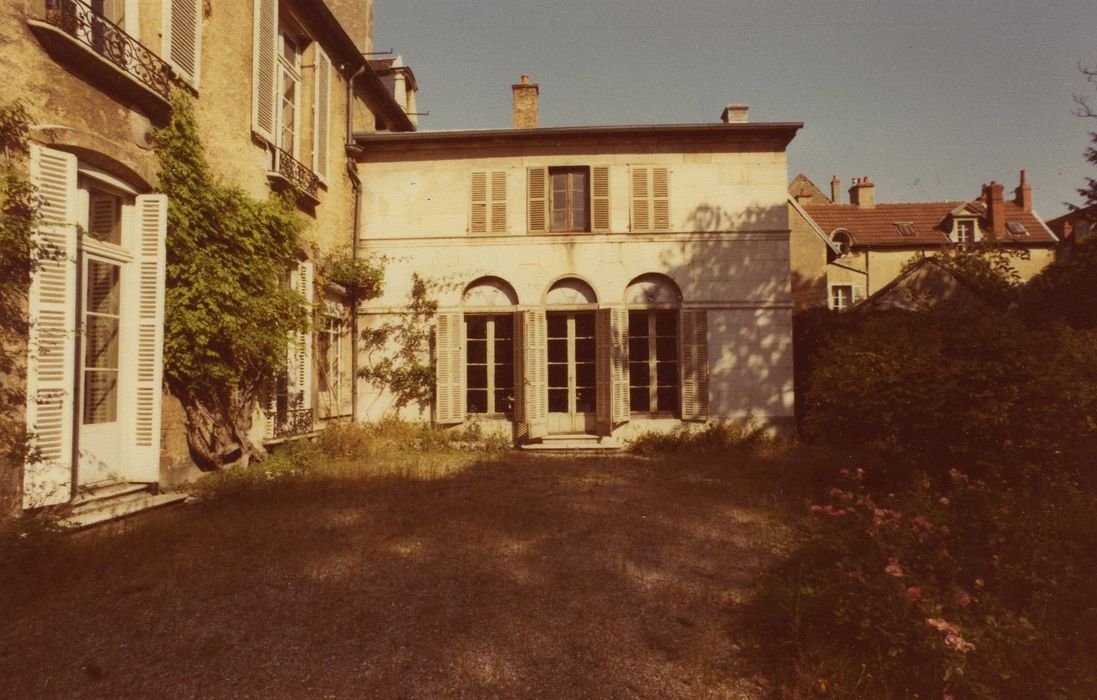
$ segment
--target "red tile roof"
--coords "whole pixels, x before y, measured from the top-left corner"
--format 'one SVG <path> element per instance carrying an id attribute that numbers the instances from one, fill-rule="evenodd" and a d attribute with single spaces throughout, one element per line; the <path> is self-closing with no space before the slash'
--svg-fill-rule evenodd
<path id="1" fill-rule="evenodd" d="M 887 247 L 911 247 L 946 244 L 950 242 L 948 236 L 951 226 L 950 213 L 965 205 L 979 212 L 985 212 L 985 205 L 979 201 L 954 201 L 914 203 L 877 203 L 872 209 L 846 204 L 805 204 L 804 208 L 828 237 L 836 229 L 847 229 L 852 235 L 854 246 Z M 1055 240 L 1036 215 L 1007 200 L 1003 207 L 1006 223 L 1017 222 L 1024 226 L 1029 235 L 1010 235 L 1007 231 L 1003 238 L 1008 243 L 1045 246 L 1054 244 Z M 915 235 L 905 236 L 900 234 L 897 223 L 911 223 Z M 983 231 L 988 228 L 985 220 L 979 223 Z"/>

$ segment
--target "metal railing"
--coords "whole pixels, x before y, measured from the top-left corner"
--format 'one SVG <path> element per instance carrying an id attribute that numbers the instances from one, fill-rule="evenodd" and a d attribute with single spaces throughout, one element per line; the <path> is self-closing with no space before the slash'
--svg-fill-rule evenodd
<path id="1" fill-rule="evenodd" d="M 120 27 L 98 13 L 89 5 L 81 0 L 45 0 L 44 21 L 58 28 L 141 83 L 166 100 L 170 99 L 170 86 L 171 68 L 153 51 L 128 34 Z"/>
<path id="2" fill-rule="evenodd" d="M 319 187 L 319 178 L 312 170 L 296 159 L 288 152 L 280 148 L 272 146 L 273 171 L 280 175 L 299 191 L 314 199 L 318 199 Z"/>
<path id="3" fill-rule="evenodd" d="M 302 407 L 304 402 L 302 393 L 284 395 L 275 400 L 275 407 L 264 412 L 268 422 L 268 436 L 275 439 L 293 437 L 310 433 L 314 427 L 314 416 L 311 408 Z"/>

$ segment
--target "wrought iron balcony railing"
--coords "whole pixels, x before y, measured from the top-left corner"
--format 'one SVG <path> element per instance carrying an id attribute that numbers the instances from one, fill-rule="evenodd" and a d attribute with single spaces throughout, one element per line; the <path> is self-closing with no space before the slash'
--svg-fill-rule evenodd
<path id="1" fill-rule="evenodd" d="M 291 185 L 301 194 L 309 198 L 314 202 L 319 201 L 319 178 L 312 170 L 296 159 L 288 152 L 280 148 L 272 146 L 272 172 Z"/>
<path id="2" fill-rule="evenodd" d="M 45 0 L 43 21 L 57 28 L 116 67 L 120 71 L 133 78 L 165 100 L 170 100 L 171 68 L 156 53 L 125 32 L 122 28 L 104 17 L 82 0 Z"/>
<path id="3" fill-rule="evenodd" d="M 290 397 L 284 395 L 277 400 L 273 409 L 264 412 L 268 422 L 267 438 L 280 439 L 294 437 L 311 433 L 314 427 L 314 417 L 312 409 L 303 407 L 303 396 L 299 393 Z"/>

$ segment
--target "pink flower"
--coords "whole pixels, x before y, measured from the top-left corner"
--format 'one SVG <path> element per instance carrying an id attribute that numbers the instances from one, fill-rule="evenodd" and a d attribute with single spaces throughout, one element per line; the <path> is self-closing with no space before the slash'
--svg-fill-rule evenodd
<path id="1" fill-rule="evenodd" d="M 904 576 L 904 572 L 897 558 L 898 557 L 889 557 L 888 565 L 884 569 L 885 573 L 897 578 L 901 578 Z"/>
<path id="2" fill-rule="evenodd" d="M 957 634 L 947 634 L 945 638 L 945 644 L 951 648 L 953 648 L 963 653 L 966 653 L 975 649 L 975 645 L 966 641 Z"/>
<path id="3" fill-rule="evenodd" d="M 864 470 L 861 468 L 857 468 L 855 473 L 856 475 L 857 480 L 862 481 L 863 481 L 865 474 Z"/>
<path id="4" fill-rule="evenodd" d="M 843 468 L 839 470 L 839 475 L 843 476 L 844 477 L 848 477 L 849 475 L 849 470 L 845 468 Z"/>
<path id="5" fill-rule="evenodd" d="M 860 579 L 862 574 L 857 570 L 852 570 L 847 573 L 848 577 L 852 579 Z"/>
<path id="6" fill-rule="evenodd" d="M 947 693 L 943 695 L 942 700 L 955 700 L 955 697 L 951 694 Z"/>
<path id="7" fill-rule="evenodd" d="M 908 597 L 914 600 L 922 598 L 922 591 L 920 587 L 914 586 L 910 586 L 906 592 Z"/>
<path id="8" fill-rule="evenodd" d="M 821 505 L 815 504 L 811 506 L 811 511 L 813 514 L 817 514 L 822 513 L 824 509 Z"/>
<path id="9" fill-rule="evenodd" d="M 945 506 L 949 506 L 950 504 L 950 500 L 946 497 L 942 496 L 938 501 L 940 505 Z"/>
<path id="10" fill-rule="evenodd" d="M 917 529 L 921 529 L 927 532 L 932 531 L 933 527 L 932 523 L 923 515 L 918 515 L 911 519 L 912 525 Z"/>
<path id="11" fill-rule="evenodd" d="M 965 592 L 959 591 L 956 596 L 957 601 L 962 607 L 966 607 L 971 604 L 971 599 L 969 595 Z"/>

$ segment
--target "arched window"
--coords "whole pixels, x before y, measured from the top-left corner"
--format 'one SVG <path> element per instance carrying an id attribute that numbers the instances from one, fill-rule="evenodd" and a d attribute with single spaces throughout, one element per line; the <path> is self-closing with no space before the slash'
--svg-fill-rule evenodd
<path id="1" fill-rule="evenodd" d="M 466 411 L 471 414 L 508 414 L 513 412 L 515 396 L 514 333 L 514 308 L 518 302 L 517 296 L 510 284 L 498 277 L 482 277 L 473 282 L 464 290 L 462 305 L 471 311 L 464 313 L 465 339 L 465 383 Z"/>
<path id="2" fill-rule="evenodd" d="M 597 304 L 597 297 L 592 287 L 583 280 L 576 278 L 565 278 L 553 283 L 545 297 L 545 306 L 568 306 Z"/>
<path id="3" fill-rule="evenodd" d="M 848 230 L 842 229 L 837 229 L 832 233 L 831 238 L 838 248 L 841 256 L 847 255 L 851 251 L 853 240 L 852 235 Z"/>
<path id="4" fill-rule="evenodd" d="M 518 305 L 518 297 L 509 283 L 497 277 L 482 277 L 469 284 L 464 291 L 461 304 L 466 307 L 509 307 Z"/>
<path id="5" fill-rule="evenodd" d="M 624 301 L 628 304 L 679 304 L 682 298 L 680 290 L 673 280 L 664 275 L 656 274 L 645 274 L 634 279 L 627 287 Z"/>
<path id="6" fill-rule="evenodd" d="M 658 274 L 644 274 L 635 279 L 626 287 L 625 300 L 631 307 L 628 313 L 629 377 L 629 403 L 631 413 L 678 415 L 680 403 L 679 342 L 679 306 L 682 299 L 680 290 L 671 278 Z M 634 308 L 643 305 L 650 308 Z"/>

